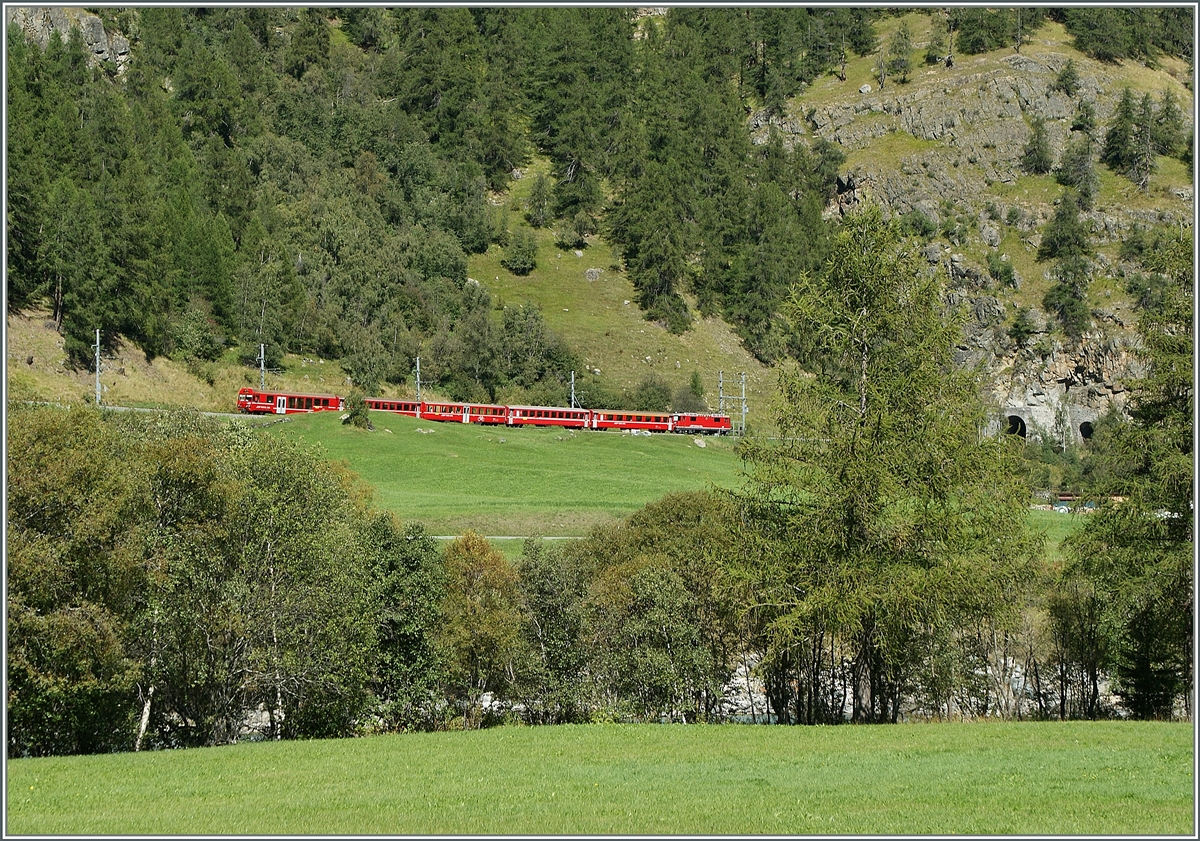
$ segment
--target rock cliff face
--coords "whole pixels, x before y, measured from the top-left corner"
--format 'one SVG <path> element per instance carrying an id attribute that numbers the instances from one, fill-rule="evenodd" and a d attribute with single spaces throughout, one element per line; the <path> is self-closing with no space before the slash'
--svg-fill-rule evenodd
<path id="1" fill-rule="evenodd" d="M 49 7 L 6 7 L 5 28 L 14 23 L 44 48 L 49 43 L 52 32 L 58 31 L 64 43 L 69 39 L 72 27 L 80 29 L 85 48 L 88 52 L 90 63 L 96 65 L 109 61 L 114 62 L 118 74 L 123 73 L 129 58 L 129 41 L 119 33 L 110 34 L 106 32 L 100 18 L 79 8 Z"/>
<path id="2" fill-rule="evenodd" d="M 1090 435 L 1091 424 L 1109 409 L 1125 410 L 1128 384 L 1146 372 L 1133 351 L 1138 343 L 1128 308 L 1094 309 L 1093 329 L 1076 342 L 1066 342 L 1047 328 L 1048 317 L 1035 306 L 1029 310 L 1034 330 L 1022 350 L 1009 338 L 1007 326 L 1017 306 L 1003 300 L 987 270 L 978 265 L 979 255 L 998 250 L 1002 235 L 1000 219 L 1009 219 L 1029 251 L 1038 248 L 1041 230 L 1055 212 L 1049 200 L 1004 198 L 1003 185 L 1013 185 L 1023 174 L 1018 166 L 1035 118 L 1043 118 L 1055 160 L 1066 146 L 1077 102 L 1087 100 L 1094 104 L 1100 139 L 1126 83 L 1116 69 L 1076 57 L 1080 87 L 1073 98 L 1051 88 L 1068 60 L 1067 53 L 1046 52 L 961 60 L 955 72 L 939 67 L 919 71 L 909 85 L 889 84 L 883 92 L 850 86 L 833 101 L 807 107 L 802 96 L 781 118 L 756 113 L 750 120 L 756 141 L 764 143 L 772 127 L 789 143 L 821 137 L 840 146 L 855 163 L 845 168 L 827 215 L 836 216 L 868 198 L 881 204 L 889 215 L 921 210 L 939 229 L 948 207 L 973 221 L 961 240 L 933 242 L 924 253 L 930 263 L 943 264 L 949 275 L 951 304 L 965 304 L 970 315 L 958 361 L 984 366 L 999 413 L 997 423 L 1026 435 L 1068 443 Z M 1173 190 L 1173 207 L 1103 207 L 1084 214 L 1095 245 L 1117 244 L 1137 225 L 1191 226 L 1193 194 L 1191 186 Z M 885 165 L 858 153 L 894 133 L 911 134 L 924 148 Z M 1100 253 L 1094 262 L 1097 275 L 1115 277 L 1121 269 Z M 1190 94 L 1180 100 L 1181 111 L 1190 116 Z"/>

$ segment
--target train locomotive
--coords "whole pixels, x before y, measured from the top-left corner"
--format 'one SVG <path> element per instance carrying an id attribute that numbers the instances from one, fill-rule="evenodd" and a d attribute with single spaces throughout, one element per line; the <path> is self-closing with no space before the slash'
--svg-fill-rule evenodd
<path id="1" fill-rule="evenodd" d="M 688 434 L 725 434 L 732 430 L 729 415 L 702 413 L 673 413 L 624 410 L 594 410 L 564 407 L 526 406 L 382 398 L 365 399 L 368 410 L 397 414 L 428 421 L 466 423 L 511 427 L 554 427 L 576 429 L 669 432 Z M 240 412 L 252 414 L 287 414 L 345 410 L 345 399 L 334 395 L 257 390 L 246 386 L 239 391 L 237 405 Z"/>

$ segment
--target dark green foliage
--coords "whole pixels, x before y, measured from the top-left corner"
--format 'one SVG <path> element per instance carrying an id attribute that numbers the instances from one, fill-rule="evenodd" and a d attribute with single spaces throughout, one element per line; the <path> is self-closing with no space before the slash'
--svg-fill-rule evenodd
<path id="1" fill-rule="evenodd" d="M 533 303 L 517 306 L 508 306 L 504 308 L 501 344 L 498 352 L 501 369 L 509 381 L 523 388 L 531 389 L 540 383 L 560 387 L 569 382 L 569 372 L 581 367 L 563 340 L 548 328 L 538 308 Z M 557 405 L 563 401 L 552 401 L 550 405 Z"/>
<path id="2" fill-rule="evenodd" d="M 542 173 L 538 173 L 531 192 L 525 217 L 533 228 L 543 228 L 549 220 L 550 191 L 547 179 Z"/>
<path id="3" fill-rule="evenodd" d="M 633 408 L 638 411 L 662 412 L 669 410 L 672 393 L 670 386 L 661 378 L 653 374 L 648 374 L 637 386 L 633 395 Z"/>
<path id="4" fill-rule="evenodd" d="M 678 413 L 701 413 L 707 411 L 707 404 L 702 394 L 698 394 L 689 386 L 683 386 L 676 390 L 670 404 L 671 411 Z"/>
<path id="5" fill-rule="evenodd" d="M 322 11 L 318 9 L 309 8 L 300 11 L 300 23 L 294 32 L 286 56 L 286 71 L 298 80 L 302 78 L 310 68 L 319 69 L 327 65 L 330 51 L 330 38 L 328 24 Z"/>
<path id="6" fill-rule="evenodd" d="M 1164 53 L 1184 58 L 1191 57 L 1193 49 L 1193 18 L 1190 10 L 1181 8 L 1145 8 L 1075 7 L 1066 9 L 1064 16 L 1065 27 L 1074 38 L 1076 48 L 1098 61 L 1113 62 L 1128 58 L 1154 60 L 1157 55 Z"/>
<path id="7" fill-rule="evenodd" d="M 345 401 L 347 415 L 341 423 L 363 429 L 373 429 L 370 419 L 369 413 L 364 394 L 359 390 L 355 390 L 348 395 Z"/>
<path id="8" fill-rule="evenodd" d="M 1060 198 L 1054 215 L 1044 230 L 1037 254 L 1038 261 L 1062 257 L 1081 257 L 1090 253 L 1088 241 L 1088 228 L 1079 215 L 1080 210 L 1078 197 L 1068 188 Z"/>
<path id="9" fill-rule="evenodd" d="M 1100 626 L 1109 649 L 1118 692 L 1125 706 L 1138 718 L 1168 718 L 1181 698 L 1189 711 L 1193 681 L 1193 583 L 1194 537 L 1192 523 L 1194 384 L 1192 373 L 1193 254 L 1191 242 L 1179 237 L 1165 241 L 1149 260 L 1165 281 L 1160 295 L 1144 310 L 1139 323 L 1148 375 L 1135 384 L 1131 419 L 1113 423 L 1103 436 L 1097 433 L 1093 442 L 1099 467 L 1093 492 L 1100 500 L 1099 510 L 1068 543 L 1068 572 L 1081 578 L 1096 591 Z M 1108 501 L 1115 494 L 1124 498 L 1118 505 Z"/>
<path id="10" fill-rule="evenodd" d="M 1074 64 L 1073 59 L 1069 59 L 1067 63 L 1059 73 L 1049 88 L 1053 91 L 1061 91 L 1069 97 L 1073 98 L 1078 90 L 1080 80 L 1077 69 Z"/>
<path id="11" fill-rule="evenodd" d="M 1094 105 L 1089 100 L 1083 100 L 1079 102 L 1072 120 L 1071 129 L 1072 132 L 1081 132 L 1085 134 L 1090 138 L 1093 136 L 1096 128 L 1096 118 Z"/>
<path id="12" fill-rule="evenodd" d="M 1136 115 L 1134 98 L 1131 89 L 1125 87 L 1106 132 L 1104 143 L 1099 157 L 1101 162 L 1108 166 L 1112 171 L 1124 174 L 1131 169 L 1135 155 Z"/>
<path id="13" fill-rule="evenodd" d="M 1078 255 L 1065 255 L 1060 258 L 1053 271 L 1054 283 L 1044 296 L 1042 304 L 1047 311 L 1054 313 L 1065 333 L 1072 338 L 1078 339 L 1090 324 L 1091 312 L 1086 302 L 1088 285 L 1090 280 L 1090 268 L 1086 259 Z"/>
<path id="14" fill-rule="evenodd" d="M 1015 283 L 1015 274 L 1011 262 L 998 252 L 989 252 L 987 259 L 988 271 L 992 278 L 1002 287 L 1012 287 Z"/>
<path id="15" fill-rule="evenodd" d="M 906 235 L 913 236 L 926 241 L 930 240 L 937 232 L 937 227 L 927 214 L 919 210 L 912 210 L 900 215 L 900 226 Z"/>
<path id="16" fill-rule="evenodd" d="M 907 83 L 909 74 L 912 69 L 911 53 L 913 48 L 911 38 L 906 24 L 902 22 L 893 36 L 888 46 L 888 74 L 894 77 L 898 75 L 901 83 Z"/>
<path id="17" fill-rule="evenodd" d="M 586 237 L 594 233 L 596 229 L 595 219 L 587 212 L 579 209 L 570 220 L 564 220 L 565 224 L 559 231 L 556 240 L 556 245 L 561 248 L 572 250 L 584 249 L 587 245 Z"/>
<path id="18" fill-rule="evenodd" d="M 582 637 L 583 605 L 587 582 L 579 565 L 559 546 L 531 537 L 526 540 L 518 566 L 522 613 L 521 633 L 523 654 L 518 660 L 513 695 L 524 707 L 523 718 L 530 723 L 543 724 L 567 723 L 585 720 L 591 694 L 586 686 L 587 660 Z"/>
<path id="19" fill-rule="evenodd" d="M 1080 210 L 1088 210 L 1092 208 L 1099 186 L 1099 181 L 1093 161 L 1092 140 L 1087 134 L 1082 134 L 1068 142 L 1055 171 L 1055 178 L 1058 183 L 1074 190 Z"/>
<path id="20" fill-rule="evenodd" d="M 436 541 L 418 524 L 402 526 L 390 512 L 377 512 L 360 520 L 358 543 L 368 555 L 377 587 L 378 621 L 378 658 L 370 686 L 376 703 L 375 711 L 387 730 L 429 729 L 437 724 L 437 689 L 442 676 L 443 665 L 434 643 L 445 584 L 444 570 Z"/>
<path id="21" fill-rule="evenodd" d="M 1127 174 L 1132 181 L 1144 190 L 1148 188 L 1149 178 L 1155 167 L 1155 122 L 1154 107 L 1149 93 L 1143 95 L 1139 106 L 1131 153 L 1132 157 Z"/>
<path id="22" fill-rule="evenodd" d="M 1024 349 L 1027 345 L 1030 338 L 1034 333 L 1034 325 L 1028 308 L 1022 308 L 1013 316 L 1013 321 L 1008 330 L 1009 338 L 1020 348 Z"/>
<path id="23" fill-rule="evenodd" d="M 1183 118 L 1173 91 L 1169 88 L 1162 91 L 1157 110 L 1151 122 L 1152 142 L 1155 153 L 1170 156 L 1177 156 L 1181 151 L 1184 134 Z"/>
<path id="24" fill-rule="evenodd" d="M 948 54 L 948 20 L 940 12 L 936 11 L 931 14 L 931 24 L 930 39 L 928 43 L 924 59 L 926 65 L 933 65 L 940 64 Z"/>
<path id="25" fill-rule="evenodd" d="M 509 243 L 504 258 L 500 261 L 504 267 L 514 274 L 523 276 L 528 274 L 537 266 L 536 255 L 537 245 L 535 235 L 526 228 L 518 228 L 509 236 Z"/>
<path id="26" fill-rule="evenodd" d="M 1040 117 L 1035 117 L 1032 124 L 1031 135 L 1026 145 L 1021 158 L 1021 166 L 1027 172 L 1035 174 L 1044 174 L 1049 172 L 1054 164 L 1044 120 Z"/>
<path id="27" fill-rule="evenodd" d="M 973 7 L 950 10 L 951 26 L 958 32 L 955 42 L 959 51 L 969 55 L 982 53 L 1006 47 L 1019 47 L 1017 40 L 1019 29 L 1021 41 L 1025 41 L 1046 20 L 1046 10 L 1025 8 L 1020 10 L 1019 28 L 1017 10 Z"/>

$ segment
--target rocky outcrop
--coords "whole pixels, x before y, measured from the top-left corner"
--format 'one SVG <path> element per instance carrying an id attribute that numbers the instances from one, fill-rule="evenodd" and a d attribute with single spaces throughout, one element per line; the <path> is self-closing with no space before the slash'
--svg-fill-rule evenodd
<path id="1" fill-rule="evenodd" d="M 117 74 L 123 73 L 129 58 L 129 40 L 119 33 L 107 33 L 100 18 L 79 8 L 51 7 L 10 7 L 6 7 L 6 28 L 16 23 L 26 35 L 44 48 L 49 44 L 52 33 L 57 31 L 64 43 L 69 40 L 73 28 L 79 29 L 90 63 L 94 66 L 109 62 L 114 63 Z"/>
<path id="2" fill-rule="evenodd" d="M 1012 423 L 1028 437 L 1070 443 L 1090 434 L 1091 423 L 1111 409 L 1125 410 L 1129 383 L 1145 375 L 1131 313 L 1116 303 L 1093 309 L 1092 330 L 1073 342 L 1051 329 L 1050 318 L 1035 308 L 1028 312 L 1034 331 L 1019 348 L 1008 333 L 1018 306 L 1013 300 L 1025 279 L 1014 273 L 1011 289 L 1000 289 L 979 255 L 999 251 L 1005 232 L 1016 232 L 1024 250 L 1035 252 L 1055 206 L 1042 193 L 1003 189 L 1023 176 L 1019 163 L 1036 117 L 1044 120 L 1052 155 L 1057 160 L 1071 136 L 1070 127 L 1078 102 L 1092 102 L 1101 140 L 1126 81 L 1115 68 L 1076 57 L 1079 85 L 1072 98 L 1051 88 L 1069 57 L 1043 50 L 1035 55 L 964 57 L 952 71 L 940 66 L 919 70 L 908 85 L 849 87 L 838 99 L 807 107 L 803 97 L 784 115 L 752 114 L 749 123 L 756 142 L 766 142 L 771 130 L 781 135 L 786 146 L 820 137 L 840 146 L 854 162 L 840 175 L 826 217 L 836 217 L 863 201 L 879 202 L 888 216 L 921 211 L 946 238 L 924 247 L 925 259 L 947 272 L 949 304 L 963 306 L 968 316 L 956 361 L 983 370 L 1003 427 Z M 1135 226 L 1191 226 L 1193 214 L 1193 188 L 1176 187 L 1157 207 L 1099 207 L 1082 215 L 1097 246 L 1122 241 Z M 900 156 L 853 155 L 898 132 L 912 137 L 898 147 L 914 150 Z M 1121 269 L 1100 253 L 1094 256 L 1095 276 L 1119 277 Z M 1180 89 L 1179 104 L 1186 123 L 1190 120 L 1190 94 Z"/>
<path id="3" fill-rule="evenodd" d="M 1073 98 L 1051 88 L 1067 61 L 1066 55 L 1029 56 L 1015 53 L 1000 60 L 1001 66 L 974 72 L 949 71 L 941 67 L 920 70 L 909 85 L 890 84 L 882 91 L 849 89 L 842 100 L 805 109 L 801 99 L 791 112 L 776 116 L 757 111 L 748 121 L 756 142 L 765 142 L 771 129 L 780 133 L 788 145 L 804 138 L 822 137 L 849 152 L 868 148 L 874 141 L 899 131 L 937 146 L 899 159 L 899 167 L 858 166 L 846 175 L 853 187 L 842 185 L 830 214 L 842 212 L 868 195 L 893 214 L 921 210 L 938 225 L 944 202 L 977 216 L 992 184 L 1013 184 L 1022 174 L 1018 163 L 1030 136 L 1032 119 L 1044 119 L 1052 155 L 1057 160 L 1070 137 L 1070 126 L 1077 102 L 1088 101 L 1095 105 L 1097 125 L 1107 125 L 1124 84 L 1114 74 L 1095 62 L 1079 63 L 1079 86 Z M 1087 214 L 1099 243 L 1119 241 L 1134 225 L 1192 223 L 1192 190 L 1182 189 L 1175 196 L 1187 204 L 1187 211 L 1119 209 L 1098 209 Z M 1052 211 L 1040 203 L 1015 201 L 1000 209 L 1002 216 L 1013 206 L 1023 213 L 1023 225 L 1031 231 L 1044 224 Z M 1185 115 L 1191 114 L 1187 101 L 1179 103 Z"/>

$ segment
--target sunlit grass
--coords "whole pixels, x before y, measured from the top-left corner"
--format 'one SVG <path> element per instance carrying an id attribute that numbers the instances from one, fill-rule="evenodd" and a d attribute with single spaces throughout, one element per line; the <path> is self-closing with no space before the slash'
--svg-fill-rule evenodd
<path id="1" fill-rule="evenodd" d="M 742 465 L 733 448 L 733 439 L 708 437 L 702 449 L 691 436 L 668 434 L 637 436 L 616 432 L 526 428 L 513 429 L 424 421 L 393 414 L 372 413 L 374 433 L 341 424 L 334 414 L 298 416 L 269 428 L 274 434 L 320 447 L 332 460 L 343 460 L 374 489 L 376 502 L 407 521 L 423 522 L 432 534 L 460 534 L 469 529 L 488 535 L 582 536 L 596 525 L 627 515 L 670 492 L 736 486 Z"/>
<path id="2" fill-rule="evenodd" d="M 495 729 L 481 732 L 396 735 L 352 740 L 244 744 L 213 749 L 11 761 L 8 765 L 8 832 L 14 834 L 819 834 L 1192 834 L 1193 796 L 1192 728 L 1187 724 L 1078 722 L 819 727 L 607 725 Z"/>

